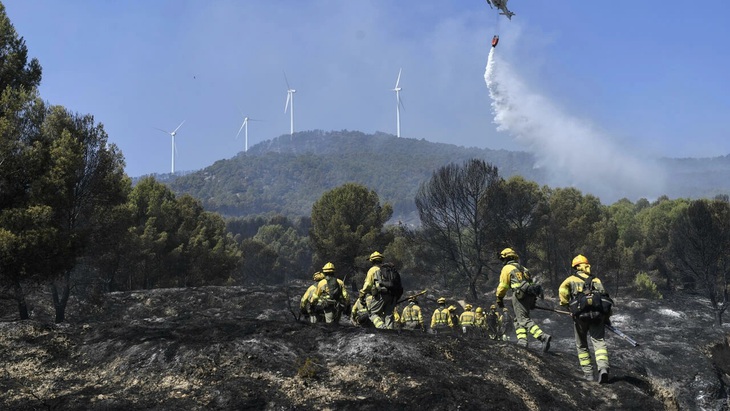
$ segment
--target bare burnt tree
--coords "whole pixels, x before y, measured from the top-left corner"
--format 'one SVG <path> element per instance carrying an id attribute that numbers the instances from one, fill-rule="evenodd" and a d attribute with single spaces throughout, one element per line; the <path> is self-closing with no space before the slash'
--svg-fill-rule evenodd
<path id="1" fill-rule="evenodd" d="M 676 268 L 694 280 L 694 287 L 710 300 L 715 319 L 718 325 L 722 325 L 722 315 L 730 304 L 728 293 L 730 274 L 730 261 L 727 252 L 730 247 L 730 202 L 719 200 L 695 200 L 689 206 L 678 218 L 674 225 L 670 239 L 672 262 Z"/>
<path id="2" fill-rule="evenodd" d="M 494 236 L 490 236 L 496 226 L 484 204 L 490 202 L 490 195 L 496 193 L 500 180 L 497 168 L 482 160 L 472 159 L 461 165 L 451 164 L 443 167 L 434 172 L 430 180 L 420 186 L 415 200 L 424 232 L 429 234 L 423 238 L 441 257 L 457 275 L 467 281 L 469 291 L 473 298 L 477 298 L 477 283 L 488 278 L 487 267 L 489 257 L 493 254 Z"/>

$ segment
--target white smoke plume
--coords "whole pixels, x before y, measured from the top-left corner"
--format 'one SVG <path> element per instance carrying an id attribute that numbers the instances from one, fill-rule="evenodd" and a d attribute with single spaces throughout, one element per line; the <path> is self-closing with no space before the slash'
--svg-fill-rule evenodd
<path id="1" fill-rule="evenodd" d="M 484 76 L 492 101 L 492 109 L 497 129 L 508 133 L 537 157 L 537 166 L 548 170 L 549 186 L 571 186 L 600 197 L 603 203 L 612 202 L 624 197 L 634 200 L 642 197 L 651 198 L 663 193 L 665 177 L 662 170 L 653 159 L 640 158 L 641 153 L 632 152 L 632 147 L 620 147 L 585 121 L 575 118 L 561 110 L 547 98 L 531 91 L 509 66 L 495 55 L 496 48 L 491 48 Z"/>

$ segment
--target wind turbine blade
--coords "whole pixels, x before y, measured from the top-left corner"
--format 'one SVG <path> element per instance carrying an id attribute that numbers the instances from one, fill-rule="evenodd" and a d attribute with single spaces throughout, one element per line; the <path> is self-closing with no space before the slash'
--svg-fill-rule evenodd
<path id="1" fill-rule="evenodd" d="M 400 76 L 401 78 L 402 67 L 400 70 L 399 68 L 399 73 L 397 79 L 397 81 L 395 86 L 396 90 L 399 86 Z"/>
<path id="2" fill-rule="evenodd" d="M 173 132 L 174 133 L 176 133 L 178 129 L 182 126 L 185 121 L 184 119 L 180 124 Z"/>
<path id="3" fill-rule="evenodd" d="M 235 139 L 237 139 L 240 134 L 240 133 L 243 129 L 246 123 L 245 119 L 244 121 L 239 129 L 237 134 L 236 135 Z"/>
<path id="4" fill-rule="evenodd" d="M 287 93 L 287 98 L 285 106 L 285 108 L 284 112 L 286 113 L 288 109 L 290 101 L 292 96 L 290 92 Z"/>
<path id="5" fill-rule="evenodd" d="M 405 109 L 405 107 L 404 107 L 402 98 L 398 95 L 398 104 L 404 111 Z"/>
<path id="6" fill-rule="evenodd" d="M 169 135 L 170 133 L 170 132 L 159 128 L 153 127 L 153 128 L 162 132 L 164 132 L 164 133 Z"/>
<path id="7" fill-rule="evenodd" d="M 287 76 L 286 75 L 284 71 L 283 72 L 285 79 L 285 81 L 287 86 L 287 90 L 291 90 L 291 88 L 288 82 Z"/>

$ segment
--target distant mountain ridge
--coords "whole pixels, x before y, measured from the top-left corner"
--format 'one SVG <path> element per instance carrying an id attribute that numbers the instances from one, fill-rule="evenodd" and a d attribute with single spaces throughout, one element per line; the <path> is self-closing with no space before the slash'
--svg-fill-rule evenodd
<path id="1" fill-rule="evenodd" d="M 326 191 L 349 182 L 359 183 L 378 193 L 382 202 L 390 202 L 394 207 L 394 218 L 406 221 L 415 218 L 414 198 L 421 183 L 428 180 L 434 171 L 449 163 L 460 164 L 469 159 L 478 158 L 496 166 L 503 178 L 520 175 L 541 185 L 548 184 L 546 172 L 535 166 L 535 156 L 525 152 L 466 147 L 409 138 L 400 138 L 384 133 L 367 134 L 356 131 L 330 131 L 313 130 L 281 136 L 258 144 L 232 158 L 218 161 L 204 169 L 166 181 L 175 192 L 189 194 L 201 200 L 205 208 L 231 217 L 277 213 L 293 217 L 310 215 L 312 204 Z M 672 183 L 666 194 L 670 197 L 707 197 L 730 193 L 730 155 L 711 159 L 663 159 L 659 162 L 667 168 Z"/>

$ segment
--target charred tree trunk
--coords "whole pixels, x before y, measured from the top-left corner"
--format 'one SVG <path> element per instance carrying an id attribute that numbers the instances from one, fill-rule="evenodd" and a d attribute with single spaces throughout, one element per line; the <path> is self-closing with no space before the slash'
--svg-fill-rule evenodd
<path id="1" fill-rule="evenodd" d="M 65 312 L 70 294 L 70 272 L 68 271 L 64 274 L 60 285 L 55 281 L 51 283 L 51 289 L 55 313 L 55 323 L 60 323 L 65 321 Z M 59 287 L 60 289 L 60 295 L 59 292 Z"/>
<path id="2" fill-rule="evenodd" d="M 475 277 L 469 281 L 469 292 L 474 300 L 478 300 L 478 297 L 476 288 L 476 284 L 477 278 Z"/>
<path id="3" fill-rule="evenodd" d="M 25 320 L 29 319 L 29 314 L 26 300 L 20 282 L 16 281 L 14 285 L 14 297 L 17 302 L 19 313 L 20 320 Z"/>

